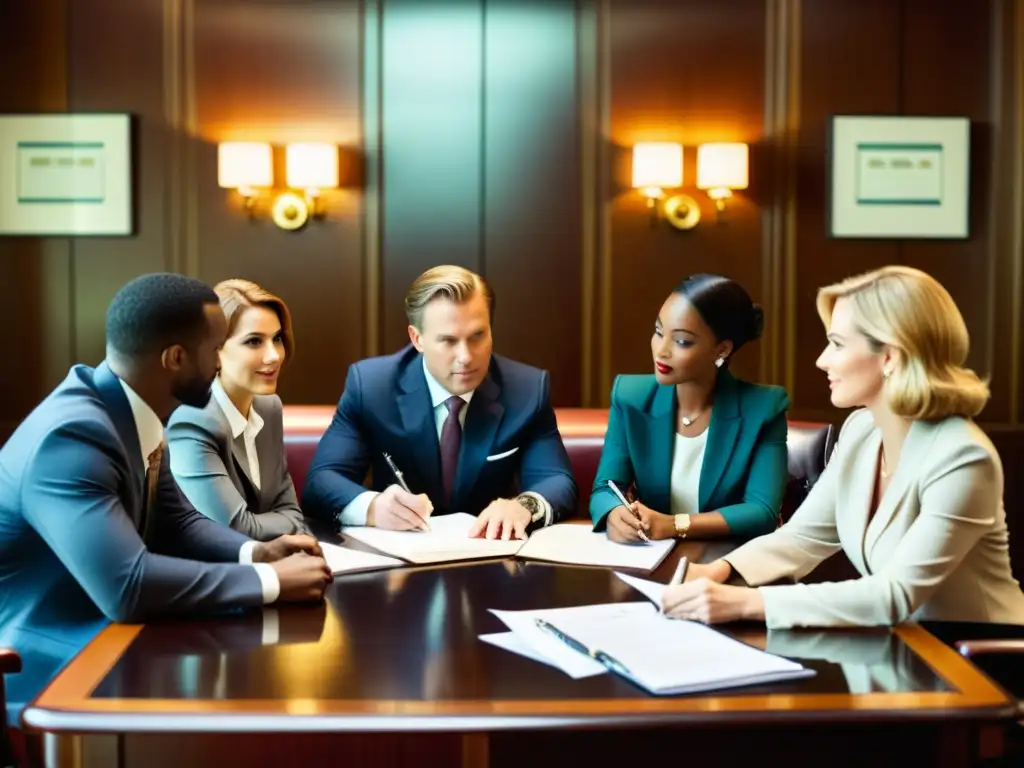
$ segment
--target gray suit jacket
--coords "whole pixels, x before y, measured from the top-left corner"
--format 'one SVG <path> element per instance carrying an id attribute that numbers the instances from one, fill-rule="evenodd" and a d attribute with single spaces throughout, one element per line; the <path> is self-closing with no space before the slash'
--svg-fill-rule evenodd
<path id="1" fill-rule="evenodd" d="M 723 558 L 752 586 L 765 585 L 784 577 L 802 578 L 827 557 L 842 549 L 863 577 L 838 583 L 761 587 L 768 628 L 805 626 L 894 625 L 910 620 L 941 620 L 1024 624 L 1024 594 L 1011 572 L 1003 497 L 1003 472 L 999 456 L 986 435 L 972 421 L 958 417 L 912 423 L 896 470 L 874 516 L 870 515 L 881 436 L 869 411 L 857 410 L 844 423 L 832 460 L 802 505 L 781 529 L 753 540 Z"/>
<path id="2" fill-rule="evenodd" d="M 64 381 L 29 415 L 0 450 L 0 646 L 14 647 L 23 657 L 24 672 L 8 677 L 8 715 L 13 715 L 109 621 L 137 623 L 154 617 L 263 605 L 260 577 L 252 566 L 238 564 L 240 549 L 250 539 L 209 521 L 184 500 L 164 460 L 162 464 L 153 521 L 143 521 L 145 475 L 137 429 L 128 400 L 116 377 L 104 363 L 96 369 L 75 365 Z M 139 533 L 148 530 L 146 542 Z"/>
<path id="3" fill-rule="evenodd" d="M 228 418 L 214 396 L 203 410 L 181 405 L 172 415 L 167 429 L 171 468 L 177 482 L 186 496 L 201 513 L 254 539 L 268 541 L 283 534 L 308 533 L 287 466 L 283 438 L 282 406 L 278 395 L 256 396 L 252 406 L 265 422 L 255 440 L 260 474 L 259 489 L 252 479 L 243 435 L 233 438 Z"/>

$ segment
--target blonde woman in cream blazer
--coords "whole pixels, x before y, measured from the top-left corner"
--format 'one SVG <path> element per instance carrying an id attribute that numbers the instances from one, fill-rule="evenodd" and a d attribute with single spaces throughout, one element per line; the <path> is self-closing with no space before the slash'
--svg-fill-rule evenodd
<path id="1" fill-rule="evenodd" d="M 712 564 L 690 566 L 685 583 L 665 590 L 663 606 L 669 616 L 715 623 L 741 619 L 764 620 L 769 628 L 892 625 L 907 621 L 934 620 L 1024 624 L 1024 594 L 1011 572 L 1003 496 L 1003 468 L 992 444 L 972 420 L 988 400 L 988 387 L 963 365 L 968 353 L 968 334 L 959 311 L 947 291 L 929 275 L 907 267 L 887 267 L 820 290 L 817 307 L 828 332 L 829 344 L 817 364 L 829 377 L 833 404 L 842 408 L 859 407 L 844 423 L 833 457 L 812 492 L 786 525 L 741 547 Z M 830 555 L 843 550 L 862 577 L 840 583 L 772 585 L 783 579 L 800 580 Z M 725 585 L 735 573 L 749 586 Z"/>

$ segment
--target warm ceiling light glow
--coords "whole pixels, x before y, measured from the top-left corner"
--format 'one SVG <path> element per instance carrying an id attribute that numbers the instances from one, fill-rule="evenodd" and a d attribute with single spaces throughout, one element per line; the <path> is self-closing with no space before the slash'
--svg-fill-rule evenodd
<path id="1" fill-rule="evenodd" d="M 273 187 L 273 172 L 272 149 L 270 144 L 254 142 L 228 142 L 218 144 L 218 183 L 221 188 L 240 189 L 255 187 Z"/>
<path id="2" fill-rule="evenodd" d="M 298 144 L 289 144 L 286 151 L 287 185 L 295 189 L 315 189 L 334 188 L 339 186 L 338 150 L 336 145 L 319 143 L 302 143 Z"/>

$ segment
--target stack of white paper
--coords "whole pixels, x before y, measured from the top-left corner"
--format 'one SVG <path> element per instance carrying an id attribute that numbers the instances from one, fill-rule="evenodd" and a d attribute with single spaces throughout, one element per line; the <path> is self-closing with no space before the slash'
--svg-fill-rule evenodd
<path id="1" fill-rule="evenodd" d="M 394 558 L 344 547 L 321 541 L 319 543 L 325 559 L 333 574 L 353 573 L 387 568 L 398 567 L 406 565 L 403 561 Z"/>
<path id="2" fill-rule="evenodd" d="M 814 675 L 814 671 L 787 659 L 756 649 L 702 624 L 670 619 L 662 615 L 654 605 L 645 602 L 608 604 L 539 611 L 493 611 L 511 630 L 516 640 L 484 638 L 491 643 L 533 658 L 539 657 L 575 678 L 590 676 L 610 669 L 655 695 L 679 694 L 777 682 Z M 537 618 L 547 622 L 556 632 L 546 630 L 537 625 Z M 529 647 L 529 654 L 517 649 L 517 645 Z"/>
<path id="3" fill-rule="evenodd" d="M 538 530 L 532 534 L 516 555 L 520 558 L 581 565 L 636 569 L 649 572 L 654 570 L 664 559 L 676 543 L 672 538 L 649 543 L 627 544 L 612 542 L 605 533 L 592 531 L 590 526 L 572 523 L 562 523 Z"/>
<path id="4" fill-rule="evenodd" d="M 369 527 L 344 528 L 343 534 L 373 547 L 379 551 L 415 564 L 423 564 L 476 559 L 509 557 L 515 555 L 523 545 L 523 540 L 489 540 L 481 538 L 470 538 L 468 533 L 477 518 L 463 512 L 428 518 L 429 531 L 398 531 Z"/>

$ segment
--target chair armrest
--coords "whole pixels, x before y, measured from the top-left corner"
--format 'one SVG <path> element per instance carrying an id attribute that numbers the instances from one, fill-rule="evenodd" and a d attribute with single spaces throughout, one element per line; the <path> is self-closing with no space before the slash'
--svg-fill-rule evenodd
<path id="1" fill-rule="evenodd" d="M 4 648 L 0 648 L 0 674 L 15 673 L 20 672 L 22 667 L 21 659 L 18 653 L 12 649 Z"/>
<path id="2" fill-rule="evenodd" d="M 962 655 L 968 658 L 984 655 L 993 655 L 1024 654 L 1024 639 L 1006 639 L 1002 640 L 964 640 L 956 643 L 956 649 Z"/>

